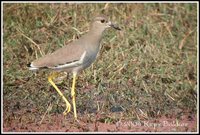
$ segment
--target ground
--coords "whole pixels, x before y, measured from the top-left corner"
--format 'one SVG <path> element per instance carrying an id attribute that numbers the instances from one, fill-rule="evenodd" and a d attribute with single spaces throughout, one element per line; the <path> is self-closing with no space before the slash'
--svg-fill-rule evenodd
<path id="1" fill-rule="evenodd" d="M 125 118 L 121 117 L 123 112 L 108 113 L 106 114 L 100 111 L 95 113 L 91 113 L 85 114 L 78 113 L 78 118 L 76 121 L 73 117 L 73 114 L 71 113 L 66 116 L 57 113 L 53 113 L 49 114 L 45 113 L 38 117 L 38 111 L 34 108 L 23 110 L 19 107 L 12 110 L 14 112 L 9 112 L 4 119 L 3 131 L 6 132 L 197 132 L 197 118 L 192 112 L 188 112 L 180 113 L 178 117 L 175 115 L 158 116 L 153 118 L 143 118 L 139 119 Z"/>
<path id="2" fill-rule="evenodd" d="M 58 4 L 54 3 L 48 4 L 34 3 L 3 3 L 3 10 L 3 92 L 2 106 L 3 112 L 3 131 L 6 132 L 119 132 L 197 132 L 197 104 L 198 100 L 197 81 L 197 32 L 197 3 L 191 3 L 108 3 L 81 4 L 67 3 Z M 78 116 L 78 122 L 73 119 L 73 109 L 64 117 L 62 113 L 65 108 L 65 104 L 52 86 L 48 83 L 47 78 L 51 71 L 44 70 L 35 72 L 29 71 L 27 67 L 28 63 L 40 57 L 66 45 L 70 42 L 79 38 L 88 31 L 90 22 L 95 15 L 104 14 L 111 20 L 119 25 L 122 30 L 118 31 L 111 29 L 105 31 L 101 44 L 101 50 L 98 55 L 97 60 L 89 68 L 78 74 L 76 89 L 76 100 Z M 71 90 L 72 75 L 69 73 L 62 73 L 55 82 L 71 104 Z"/>

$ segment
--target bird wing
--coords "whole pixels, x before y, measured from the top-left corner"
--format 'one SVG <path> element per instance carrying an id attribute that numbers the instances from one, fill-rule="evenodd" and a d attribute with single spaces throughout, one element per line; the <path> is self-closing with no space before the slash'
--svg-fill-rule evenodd
<path id="1" fill-rule="evenodd" d="M 57 50 L 51 54 L 45 55 L 45 56 L 38 59 L 34 61 L 30 64 L 30 70 L 35 70 L 41 68 L 46 68 L 57 69 L 68 68 L 75 67 L 81 65 L 86 54 L 84 47 L 80 47 L 80 43 L 77 43 L 78 40 L 77 40 L 65 46 L 64 47 Z"/>

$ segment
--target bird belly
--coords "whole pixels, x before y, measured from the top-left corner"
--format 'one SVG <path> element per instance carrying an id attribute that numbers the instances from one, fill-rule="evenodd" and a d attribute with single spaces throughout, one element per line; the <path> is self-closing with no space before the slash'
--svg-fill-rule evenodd
<path id="1" fill-rule="evenodd" d="M 78 72 L 87 68 L 95 61 L 96 57 L 98 52 L 94 52 L 96 53 L 93 53 L 89 55 L 86 53 L 86 55 L 84 59 L 83 60 L 83 64 L 73 69 L 75 70 L 72 71 L 77 72 Z"/>

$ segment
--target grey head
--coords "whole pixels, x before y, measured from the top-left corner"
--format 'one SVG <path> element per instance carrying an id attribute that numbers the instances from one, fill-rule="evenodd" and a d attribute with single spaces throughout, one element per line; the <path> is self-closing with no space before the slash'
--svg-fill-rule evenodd
<path id="1" fill-rule="evenodd" d="M 106 29 L 111 27 L 117 30 L 121 30 L 117 25 L 108 20 L 108 18 L 104 16 L 98 16 L 94 18 L 91 24 L 91 29 L 94 30 L 102 32 Z"/>

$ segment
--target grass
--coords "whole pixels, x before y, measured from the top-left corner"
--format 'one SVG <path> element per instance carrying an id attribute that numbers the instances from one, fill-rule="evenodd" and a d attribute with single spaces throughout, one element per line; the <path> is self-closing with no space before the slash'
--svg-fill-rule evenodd
<path id="1" fill-rule="evenodd" d="M 93 118 L 96 111 L 106 115 L 103 122 L 112 122 L 121 119 L 132 119 L 153 118 L 162 115 L 178 114 L 187 111 L 195 113 L 197 110 L 196 102 L 197 104 L 197 4 L 193 3 L 177 4 L 173 3 L 169 4 L 147 4 L 116 4 L 112 3 L 108 4 L 103 3 L 95 4 L 33 4 L 29 3 L 19 4 L 14 4 L 4 3 L 3 6 L 3 77 L 3 101 L 4 117 L 7 121 L 13 112 L 20 110 L 28 110 L 35 109 L 38 116 L 42 116 L 50 105 L 49 114 L 64 112 L 64 103 L 47 81 L 48 72 L 43 71 L 35 73 L 27 69 L 26 64 L 40 57 L 44 54 L 50 53 L 67 43 L 79 37 L 87 31 L 89 27 L 89 23 L 94 16 L 100 14 L 105 14 L 112 20 L 118 23 L 123 30 L 119 32 L 112 29 L 105 31 L 102 43 L 102 48 L 97 59 L 94 64 L 79 75 L 77 85 L 77 99 L 78 115 L 87 114 Z M 58 86 L 70 100 L 71 76 L 67 76 Z M 122 112 L 121 116 L 113 115 L 116 112 Z"/>

